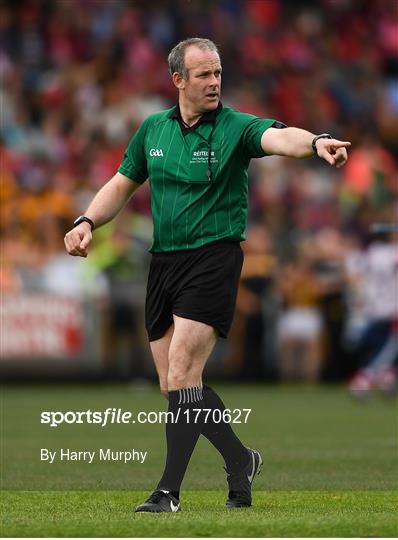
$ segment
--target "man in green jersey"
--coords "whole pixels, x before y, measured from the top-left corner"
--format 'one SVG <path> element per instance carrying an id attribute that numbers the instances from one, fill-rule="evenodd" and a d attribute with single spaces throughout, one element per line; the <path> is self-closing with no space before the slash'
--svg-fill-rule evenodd
<path id="1" fill-rule="evenodd" d="M 346 162 L 349 143 L 334 139 L 328 134 L 315 135 L 302 129 L 289 127 L 273 119 L 263 119 L 223 106 L 220 101 L 221 63 L 217 48 L 209 39 L 193 38 L 179 43 L 169 54 L 169 67 L 173 82 L 178 90 L 178 104 L 170 109 L 152 115 L 145 120 L 130 142 L 118 171 L 98 192 L 84 215 L 79 217 L 65 237 L 66 250 L 72 255 L 86 257 L 94 229 L 113 219 L 141 184 L 149 178 L 154 229 L 146 303 L 146 327 L 163 394 L 167 397 L 174 420 L 166 425 L 167 455 L 164 471 L 156 489 L 146 502 L 135 508 L 140 512 L 175 512 L 180 510 L 179 491 L 190 458 L 200 434 L 208 438 L 225 460 L 229 488 L 227 507 L 251 506 L 251 487 L 254 475 L 260 472 L 262 461 L 260 453 L 244 446 L 232 430 L 224 404 L 216 392 L 202 383 L 202 371 L 218 337 L 226 337 L 232 321 L 240 273 L 243 260 L 240 242 L 244 240 L 247 214 L 248 166 L 251 158 L 278 155 L 302 158 L 317 155 L 333 166 L 340 167 Z"/>

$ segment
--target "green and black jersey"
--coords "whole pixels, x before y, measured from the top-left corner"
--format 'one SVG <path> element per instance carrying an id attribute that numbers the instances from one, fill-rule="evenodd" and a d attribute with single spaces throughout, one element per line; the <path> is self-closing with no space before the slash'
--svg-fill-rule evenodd
<path id="1" fill-rule="evenodd" d="M 151 252 L 175 251 L 196 248 L 221 239 L 244 240 L 247 217 L 248 195 L 248 167 L 250 159 L 265 156 L 261 146 L 261 136 L 266 129 L 278 123 L 272 119 L 261 119 L 249 114 L 243 113 L 220 104 L 217 110 L 205 113 L 197 124 L 191 128 L 185 127 L 181 121 L 178 106 L 149 116 L 131 139 L 118 171 L 140 184 L 149 178 L 151 193 L 151 204 L 154 228 Z"/>

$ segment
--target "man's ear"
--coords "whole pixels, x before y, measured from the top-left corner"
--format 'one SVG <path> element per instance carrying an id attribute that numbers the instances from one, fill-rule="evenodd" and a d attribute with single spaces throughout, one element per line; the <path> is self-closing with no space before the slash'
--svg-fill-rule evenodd
<path id="1" fill-rule="evenodd" d="M 172 76 L 172 79 L 175 86 L 180 90 L 185 88 L 185 80 L 181 74 L 177 72 L 174 72 Z"/>

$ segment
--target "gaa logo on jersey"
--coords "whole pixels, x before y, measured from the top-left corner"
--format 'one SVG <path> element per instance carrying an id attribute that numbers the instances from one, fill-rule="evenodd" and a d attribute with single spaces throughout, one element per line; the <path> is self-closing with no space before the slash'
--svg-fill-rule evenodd
<path id="1" fill-rule="evenodd" d="M 163 157 L 163 150 L 161 149 L 151 148 L 149 154 L 151 155 L 149 156 L 158 157 Z"/>

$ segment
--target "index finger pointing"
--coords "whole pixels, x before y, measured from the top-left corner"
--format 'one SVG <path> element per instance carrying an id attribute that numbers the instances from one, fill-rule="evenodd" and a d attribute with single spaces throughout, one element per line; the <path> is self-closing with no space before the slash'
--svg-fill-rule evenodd
<path id="1" fill-rule="evenodd" d="M 343 141 L 335 140 L 334 139 L 330 141 L 335 148 L 343 148 L 351 146 L 351 142 L 347 141 Z"/>

